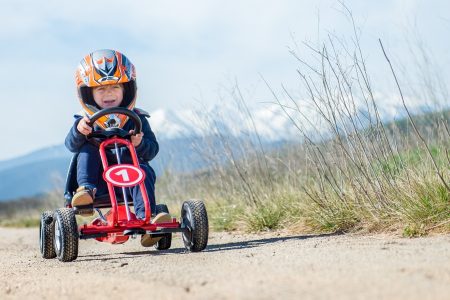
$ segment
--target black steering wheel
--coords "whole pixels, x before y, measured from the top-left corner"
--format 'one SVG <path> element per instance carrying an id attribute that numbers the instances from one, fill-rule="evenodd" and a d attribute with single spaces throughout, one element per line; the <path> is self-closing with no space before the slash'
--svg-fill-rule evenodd
<path id="1" fill-rule="evenodd" d="M 134 124 L 134 134 L 139 134 L 142 130 L 142 123 L 140 118 L 135 112 L 122 107 L 112 107 L 110 108 L 102 109 L 91 116 L 90 121 L 88 125 L 94 128 L 93 126 L 98 119 L 106 115 L 115 114 L 119 114 L 127 116 Z M 111 127 L 106 129 L 97 129 L 92 131 L 87 137 L 88 141 L 92 143 L 97 146 L 99 146 L 102 140 L 115 136 L 128 139 L 131 137 L 131 134 L 125 130 L 121 128 L 115 127 Z"/>

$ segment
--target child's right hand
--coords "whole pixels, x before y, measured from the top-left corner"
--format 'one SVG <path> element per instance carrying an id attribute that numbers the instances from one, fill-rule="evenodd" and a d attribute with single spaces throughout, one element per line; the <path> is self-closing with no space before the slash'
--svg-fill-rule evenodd
<path id="1" fill-rule="evenodd" d="M 77 126 L 77 130 L 82 134 L 86 136 L 92 132 L 92 127 L 87 124 L 91 121 L 90 120 L 87 116 L 84 116 L 79 122 Z"/>

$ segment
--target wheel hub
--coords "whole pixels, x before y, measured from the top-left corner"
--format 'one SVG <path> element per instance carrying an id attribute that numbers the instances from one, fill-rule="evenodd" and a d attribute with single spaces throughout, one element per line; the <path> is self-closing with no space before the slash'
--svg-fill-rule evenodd
<path id="1" fill-rule="evenodd" d="M 61 242 L 60 240 L 62 235 L 61 232 L 60 225 L 58 221 L 58 219 L 55 223 L 55 249 L 57 253 L 60 253 L 61 246 Z"/>

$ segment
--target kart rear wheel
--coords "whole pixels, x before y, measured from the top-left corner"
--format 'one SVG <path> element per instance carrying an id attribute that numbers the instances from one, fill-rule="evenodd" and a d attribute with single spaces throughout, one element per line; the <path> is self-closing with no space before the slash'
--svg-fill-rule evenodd
<path id="1" fill-rule="evenodd" d="M 63 262 L 67 262 L 72 261 L 76 259 L 78 255 L 78 243 L 79 237 L 77 224 L 74 211 L 70 208 L 60 208 L 55 211 L 54 216 L 54 221 L 55 225 L 54 232 L 54 246 L 57 258 Z"/>
<path id="2" fill-rule="evenodd" d="M 54 246 L 54 222 L 52 217 L 53 213 L 50 211 L 46 211 L 41 214 L 40 223 L 40 237 L 39 235 L 40 252 L 43 258 L 47 259 L 51 259 L 56 257 Z"/>
<path id="3" fill-rule="evenodd" d="M 206 248 L 208 240 L 208 232 L 209 232 L 207 211 L 203 202 L 199 200 L 188 200 L 183 203 L 181 211 L 181 225 L 189 230 L 182 233 L 183 242 L 185 246 L 188 251 L 197 252 L 204 250 Z"/>
<path id="4" fill-rule="evenodd" d="M 166 233 L 157 243 L 154 247 L 158 250 L 166 250 L 170 248 L 171 247 L 172 237 L 172 233 Z M 162 212 L 169 214 L 169 211 L 167 205 L 163 204 L 157 204 L 156 209 L 156 214 L 158 214 Z"/>

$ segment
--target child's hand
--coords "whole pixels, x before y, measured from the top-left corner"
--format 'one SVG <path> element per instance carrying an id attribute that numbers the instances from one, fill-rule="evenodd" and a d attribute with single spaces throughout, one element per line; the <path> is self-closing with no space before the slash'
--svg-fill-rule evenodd
<path id="1" fill-rule="evenodd" d="M 134 135 L 134 130 L 130 130 L 129 132 L 131 135 L 131 141 L 134 147 L 136 147 L 140 145 L 144 134 L 142 132 L 138 134 Z"/>
<path id="2" fill-rule="evenodd" d="M 92 132 L 92 127 L 87 124 L 91 121 L 90 120 L 87 116 L 84 116 L 79 122 L 77 126 L 77 130 L 82 134 L 86 136 Z"/>

